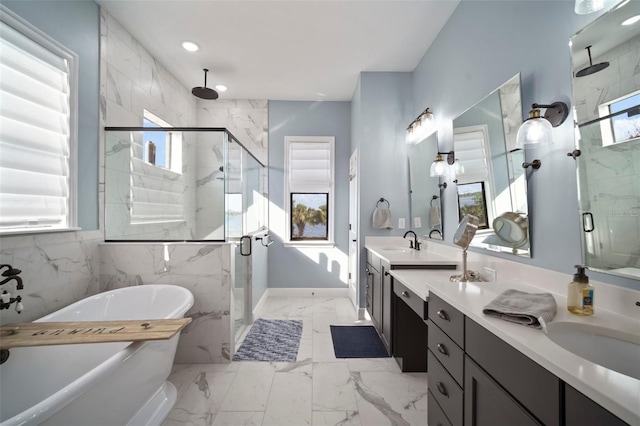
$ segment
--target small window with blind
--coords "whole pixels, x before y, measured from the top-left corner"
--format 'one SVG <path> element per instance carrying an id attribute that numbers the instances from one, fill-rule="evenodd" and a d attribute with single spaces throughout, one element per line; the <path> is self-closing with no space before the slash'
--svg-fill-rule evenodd
<path id="1" fill-rule="evenodd" d="M 333 229 L 332 225 L 334 188 L 334 137 L 285 137 L 285 199 L 287 218 L 287 240 L 289 245 L 333 244 Z"/>
<path id="2" fill-rule="evenodd" d="M 490 148 L 489 133 L 486 125 L 481 125 L 458 128 L 454 129 L 454 145 L 456 160 L 460 162 L 463 171 L 456 175 L 458 190 L 459 211 L 461 215 L 465 212 L 479 217 L 481 221 L 481 228 L 487 228 L 494 218 L 492 201 L 494 192 L 494 188 Z M 470 209 L 477 213 L 472 213 Z"/>
<path id="3" fill-rule="evenodd" d="M 77 58 L 75 54 L 7 9 L 3 7 L 0 19 L 0 125 L 0 234 L 13 234 L 31 232 L 46 232 L 76 229 L 76 148 Z"/>

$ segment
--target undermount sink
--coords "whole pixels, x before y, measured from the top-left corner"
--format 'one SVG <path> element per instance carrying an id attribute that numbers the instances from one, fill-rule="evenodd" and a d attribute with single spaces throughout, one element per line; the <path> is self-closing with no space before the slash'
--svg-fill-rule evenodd
<path id="1" fill-rule="evenodd" d="M 596 364 L 640 380 L 640 336 L 608 328 L 587 324 L 558 321 L 547 323 L 547 336 L 556 344 L 571 352 Z"/>
<path id="2" fill-rule="evenodd" d="M 395 252 L 409 252 L 413 250 L 409 248 L 395 247 L 383 247 L 379 250 Z"/>

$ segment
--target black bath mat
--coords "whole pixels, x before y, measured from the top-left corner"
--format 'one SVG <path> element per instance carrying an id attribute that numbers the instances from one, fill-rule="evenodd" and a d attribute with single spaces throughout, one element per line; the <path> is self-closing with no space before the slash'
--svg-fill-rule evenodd
<path id="1" fill-rule="evenodd" d="M 377 332 L 373 326 L 340 326 L 330 325 L 334 349 L 336 358 L 374 358 L 389 357 L 389 356 Z"/>

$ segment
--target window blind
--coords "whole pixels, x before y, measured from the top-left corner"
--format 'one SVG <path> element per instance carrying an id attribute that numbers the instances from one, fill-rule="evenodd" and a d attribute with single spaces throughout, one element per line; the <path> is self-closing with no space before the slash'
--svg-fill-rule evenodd
<path id="1" fill-rule="evenodd" d="M 62 228 L 73 227 L 71 181 L 72 127 L 72 95 L 71 74 L 74 57 L 62 51 L 53 53 L 50 40 L 41 44 L 28 37 L 4 21 L 0 21 L 0 123 L 0 231 L 12 231 L 34 227 Z"/>
<path id="2" fill-rule="evenodd" d="M 139 142 L 135 141 L 132 145 L 131 172 L 131 196 L 132 204 L 131 223 L 153 223 L 185 220 L 184 201 L 185 184 L 183 175 L 164 168 L 149 164 L 144 162 L 141 155 L 143 148 Z"/>
<path id="3" fill-rule="evenodd" d="M 331 147 L 331 143 L 327 142 L 299 142 L 291 141 L 289 145 L 288 172 L 289 186 L 290 192 L 305 191 L 311 189 L 319 191 L 329 191 L 332 181 Z"/>
<path id="4" fill-rule="evenodd" d="M 454 141 L 456 160 L 460 162 L 464 168 L 464 172 L 457 175 L 458 183 L 462 184 L 476 182 L 483 182 L 489 179 L 488 160 L 488 152 L 485 141 L 484 132 L 478 130 L 454 134 Z"/>

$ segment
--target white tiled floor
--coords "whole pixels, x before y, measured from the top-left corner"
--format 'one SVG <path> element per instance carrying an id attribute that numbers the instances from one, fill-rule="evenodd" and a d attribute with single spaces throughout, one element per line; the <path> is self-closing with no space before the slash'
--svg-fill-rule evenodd
<path id="1" fill-rule="evenodd" d="M 351 302 L 346 298 L 268 298 L 260 317 L 278 319 L 303 319 L 303 331 L 296 363 L 243 361 L 221 364 L 175 365 L 169 380 L 178 388 L 178 401 L 162 426 L 189 425 L 259 425 L 288 426 L 311 425 L 351 425 L 366 426 L 389 425 L 426 425 L 427 411 L 427 373 L 401 373 L 393 358 L 361 359 L 335 359 L 329 325 L 354 324 L 356 315 Z"/>

